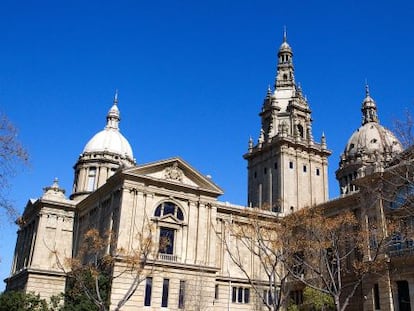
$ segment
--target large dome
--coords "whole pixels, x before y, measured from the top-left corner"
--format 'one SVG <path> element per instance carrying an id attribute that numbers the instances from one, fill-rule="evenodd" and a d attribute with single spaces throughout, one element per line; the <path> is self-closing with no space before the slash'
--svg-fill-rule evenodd
<path id="1" fill-rule="evenodd" d="M 346 145 L 343 153 L 340 158 L 339 168 L 336 172 L 336 177 L 339 182 L 341 194 L 347 194 L 358 190 L 358 187 L 355 185 L 354 180 L 380 170 L 389 164 L 396 155 L 404 150 L 400 142 L 392 132 L 379 124 L 377 113 L 377 109 L 375 101 L 370 97 L 368 86 L 366 86 L 366 96 L 362 103 L 362 124 L 351 136 Z"/>
<path id="2" fill-rule="evenodd" d="M 133 153 L 130 145 L 126 138 L 122 135 L 119 129 L 120 117 L 120 113 L 118 107 L 118 94 L 116 91 L 113 104 L 106 117 L 106 125 L 104 129 L 93 136 L 84 147 L 83 151 L 74 167 L 75 173 L 73 191 L 70 198 L 76 200 L 81 200 L 94 191 L 106 183 L 106 181 L 118 171 L 136 165 L 135 161 L 133 157 Z"/>
<path id="3" fill-rule="evenodd" d="M 107 115 L 107 123 L 105 128 L 92 137 L 86 145 L 82 153 L 97 153 L 106 152 L 116 154 L 122 158 L 126 158 L 131 161 L 133 161 L 133 154 L 132 149 L 127 139 L 123 136 L 119 130 L 120 114 L 117 104 L 118 103 L 117 94 L 115 96 L 114 103 Z"/>
<path id="4" fill-rule="evenodd" d="M 401 143 L 399 141 L 391 131 L 385 128 L 376 122 L 369 122 L 364 124 L 352 134 L 345 148 L 343 155 L 343 160 L 350 161 L 364 157 L 368 160 L 375 161 L 377 157 L 382 157 L 386 160 L 390 160 L 390 157 L 403 150 Z"/>
<path id="5" fill-rule="evenodd" d="M 106 128 L 95 135 L 89 141 L 84 148 L 83 152 L 109 152 L 114 153 L 133 159 L 133 154 L 132 149 L 128 141 L 117 129 Z"/>

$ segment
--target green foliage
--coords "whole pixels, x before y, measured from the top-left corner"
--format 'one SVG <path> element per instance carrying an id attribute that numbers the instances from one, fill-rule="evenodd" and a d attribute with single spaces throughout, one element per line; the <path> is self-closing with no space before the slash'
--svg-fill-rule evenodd
<path id="1" fill-rule="evenodd" d="M 40 296 L 32 293 L 26 293 L 18 291 L 7 291 L 9 292 L 4 292 L 0 294 L 0 311 L 24 311 L 28 310 L 35 311 L 49 311 L 54 309 L 49 308 L 48 304 L 45 300 L 40 298 Z"/>
<path id="2" fill-rule="evenodd" d="M 291 305 L 290 303 L 287 309 L 287 311 L 299 311 L 300 309 L 295 303 L 291 303 Z"/>
<path id="3" fill-rule="evenodd" d="M 306 287 L 304 290 L 303 294 L 304 300 L 304 305 L 312 307 L 312 309 L 317 311 L 322 310 L 327 310 L 334 309 L 335 307 L 334 301 L 332 297 L 329 295 L 317 290 L 310 287 Z"/>
<path id="4" fill-rule="evenodd" d="M 52 311 L 61 311 L 62 305 L 62 299 L 64 298 L 64 294 L 62 292 L 61 294 L 55 295 L 50 298 L 49 305 L 49 310 Z"/>
<path id="5" fill-rule="evenodd" d="M 71 277 L 68 282 L 67 286 L 67 290 L 64 296 L 64 305 L 61 309 L 61 311 L 98 311 L 99 307 L 92 300 L 96 299 L 95 284 L 95 280 L 90 271 L 86 270 L 81 272 L 77 271 L 76 277 Z M 109 304 L 110 278 L 108 273 L 104 272 L 100 272 L 98 278 L 100 293 L 102 300 L 107 302 L 106 309 L 107 309 Z"/>
<path id="6" fill-rule="evenodd" d="M 64 305 L 61 309 L 60 311 L 84 311 L 88 310 L 92 311 L 96 311 L 100 310 L 98 308 L 85 294 L 81 293 L 75 295 L 72 293 L 67 293 L 69 294 L 65 294 L 65 301 Z"/>

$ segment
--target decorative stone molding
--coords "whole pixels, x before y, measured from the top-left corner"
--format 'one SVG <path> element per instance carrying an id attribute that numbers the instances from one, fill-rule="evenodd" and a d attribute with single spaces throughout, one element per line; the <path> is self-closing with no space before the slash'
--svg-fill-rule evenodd
<path id="1" fill-rule="evenodd" d="M 178 167 L 178 163 L 176 161 L 172 166 L 168 167 L 164 170 L 164 175 L 166 179 L 182 182 L 184 174 L 182 170 Z"/>

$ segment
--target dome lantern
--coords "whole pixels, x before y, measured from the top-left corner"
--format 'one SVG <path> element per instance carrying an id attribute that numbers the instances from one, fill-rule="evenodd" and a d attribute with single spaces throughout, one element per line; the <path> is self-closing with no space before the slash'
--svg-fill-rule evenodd
<path id="1" fill-rule="evenodd" d="M 362 104 L 362 106 L 361 110 L 363 115 L 363 119 L 362 124 L 365 124 L 369 122 L 374 122 L 378 123 L 377 109 L 375 101 L 371 98 L 369 91 L 369 87 L 367 83 L 366 85 L 366 96 Z"/>

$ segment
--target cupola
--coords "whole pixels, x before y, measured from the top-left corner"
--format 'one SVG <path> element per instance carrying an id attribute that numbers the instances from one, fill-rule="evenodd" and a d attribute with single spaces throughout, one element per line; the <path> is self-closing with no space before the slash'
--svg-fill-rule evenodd
<path id="1" fill-rule="evenodd" d="M 368 85 L 366 85 L 366 94 L 362 104 L 361 113 L 362 111 L 362 124 L 350 137 L 340 158 L 339 168 L 336 172 L 336 177 L 339 183 L 341 195 L 352 193 L 358 190 L 357 186 L 353 184 L 354 180 L 365 176 L 377 171 L 381 170 L 399 153 L 403 150 L 401 143 L 390 130 L 380 125 L 377 113 L 377 107 L 375 101 L 370 95 Z"/>
<path id="2" fill-rule="evenodd" d="M 130 167 L 135 165 L 132 149 L 127 139 L 121 133 L 119 128 L 120 118 L 120 112 L 118 106 L 118 93 L 116 92 L 114 97 L 113 104 L 108 113 L 106 119 L 106 127 L 92 137 L 85 146 L 83 151 L 74 167 L 75 173 L 73 192 L 70 199 L 78 198 L 82 198 L 104 184 L 108 178 L 112 176 L 119 168 Z"/>

